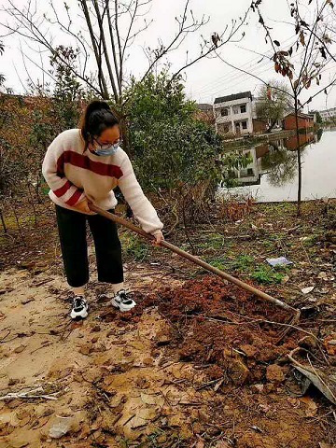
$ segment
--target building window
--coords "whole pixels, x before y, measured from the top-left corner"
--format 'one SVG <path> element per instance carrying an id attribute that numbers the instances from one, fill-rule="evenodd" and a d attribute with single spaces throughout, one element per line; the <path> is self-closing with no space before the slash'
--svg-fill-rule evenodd
<path id="1" fill-rule="evenodd" d="M 224 134 L 229 133 L 231 129 L 229 124 L 219 124 L 218 127 L 218 132 Z"/>
<path id="2" fill-rule="evenodd" d="M 243 121 L 242 124 L 242 128 L 243 130 L 247 130 L 247 121 Z"/>
<path id="3" fill-rule="evenodd" d="M 240 107 L 240 112 L 242 113 L 246 113 L 246 109 L 247 111 L 246 106 L 247 105 L 243 105 L 241 106 Z"/>
<path id="4" fill-rule="evenodd" d="M 227 108 L 222 108 L 220 112 L 221 114 L 221 116 L 228 116 L 229 114 L 229 112 Z"/>
<path id="5" fill-rule="evenodd" d="M 235 114 L 239 114 L 239 109 L 236 105 L 234 108 L 233 106 L 233 113 Z"/>

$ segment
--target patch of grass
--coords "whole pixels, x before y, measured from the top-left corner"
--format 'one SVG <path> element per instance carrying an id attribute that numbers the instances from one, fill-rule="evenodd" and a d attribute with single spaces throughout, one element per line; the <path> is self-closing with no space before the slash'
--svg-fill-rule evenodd
<path id="1" fill-rule="evenodd" d="M 230 264 L 230 268 L 236 271 L 243 272 L 249 272 L 253 267 L 255 263 L 254 259 L 252 256 L 246 255 L 240 255 L 234 260 L 230 261 L 229 266 Z"/>
<path id="2" fill-rule="evenodd" d="M 287 274 L 289 267 L 284 267 L 274 268 L 264 265 L 256 265 L 254 258 L 249 255 L 238 255 L 234 260 L 221 257 L 212 259 L 208 262 L 213 266 L 224 271 L 231 271 L 246 275 L 258 283 L 263 284 L 280 284 Z"/>
<path id="3" fill-rule="evenodd" d="M 208 235 L 207 236 L 206 240 L 196 244 L 199 249 L 208 249 L 217 250 L 221 249 L 225 246 L 227 246 L 227 242 L 224 242 L 224 238 L 222 234 L 218 233 L 212 233 Z"/>
<path id="4" fill-rule="evenodd" d="M 233 259 L 228 259 L 222 256 L 217 258 L 214 258 L 209 261 L 210 264 L 215 267 L 222 270 L 229 270 L 241 272 L 249 272 L 254 266 L 254 258 L 248 255 L 240 255 Z"/>
<path id="5" fill-rule="evenodd" d="M 226 270 L 226 266 L 227 267 L 224 260 L 220 258 L 216 259 L 214 259 L 209 261 L 209 264 L 214 267 L 221 270 Z"/>
<path id="6" fill-rule="evenodd" d="M 279 272 L 279 271 L 267 266 L 259 266 L 250 276 L 251 278 L 259 283 L 264 284 L 280 284 L 283 280 L 285 276 L 285 272 Z"/>
<path id="7" fill-rule="evenodd" d="M 314 235 L 310 235 L 302 238 L 304 238 L 305 239 L 301 240 L 303 245 L 307 247 L 313 247 L 318 243 L 321 236 L 317 234 L 312 234 Z"/>
<path id="8" fill-rule="evenodd" d="M 270 250 L 274 248 L 274 242 L 269 240 L 264 240 L 262 244 L 263 244 L 263 245 L 266 250 Z"/>
<path id="9" fill-rule="evenodd" d="M 123 251 L 126 256 L 130 256 L 138 262 L 144 261 L 150 253 L 150 249 L 149 245 L 138 237 L 134 235 L 127 231 L 121 232 L 120 238 L 122 246 Z"/>

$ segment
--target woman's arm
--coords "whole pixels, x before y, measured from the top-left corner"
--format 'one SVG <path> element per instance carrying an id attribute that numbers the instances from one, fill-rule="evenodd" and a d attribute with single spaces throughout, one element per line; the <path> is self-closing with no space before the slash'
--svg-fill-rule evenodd
<path id="1" fill-rule="evenodd" d="M 55 195 L 62 201 L 69 206 L 76 207 L 77 205 L 85 200 L 85 196 L 83 192 L 71 183 L 62 173 L 64 173 L 64 164 L 62 155 L 64 152 L 64 146 L 63 135 L 61 134 L 55 138 L 48 148 L 42 166 L 42 173 L 48 185 Z"/>
<path id="2" fill-rule="evenodd" d="M 163 228 L 163 224 L 160 220 L 155 209 L 146 196 L 143 191 L 137 180 L 130 160 L 127 154 L 124 152 L 124 160 L 121 165 L 121 169 L 123 173 L 122 177 L 118 181 L 118 185 L 127 202 L 128 202 L 135 216 L 140 223 L 143 230 L 156 236 L 161 233 L 161 229 Z"/>

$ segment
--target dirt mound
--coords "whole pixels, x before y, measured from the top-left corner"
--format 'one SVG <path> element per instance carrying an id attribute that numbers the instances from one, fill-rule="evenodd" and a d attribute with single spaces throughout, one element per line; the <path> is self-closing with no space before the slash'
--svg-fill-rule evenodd
<path id="1" fill-rule="evenodd" d="M 226 381 L 231 380 L 235 383 L 259 381 L 265 376 L 267 365 L 279 360 L 292 349 L 297 346 L 298 335 L 288 336 L 278 345 L 279 334 L 283 327 L 269 322 L 287 323 L 291 316 L 283 310 L 257 298 L 252 294 L 212 277 L 206 277 L 201 280 L 185 282 L 182 288 L 161 290 L 156 296 L 147 297 L 135 311 L 127 319 L 134 320 L 138 319 L 144 307 L 157 305 L 160 314 L 172 323 L 168 332 L 172 334 L 165 338 L 172 341 L 169 345 L 169 350 L 174 351 L 178 350 L 180 361 L 190 361 L 203 365 L 211 365 L 208 371 L 211 378 L 225 377 Z"/>

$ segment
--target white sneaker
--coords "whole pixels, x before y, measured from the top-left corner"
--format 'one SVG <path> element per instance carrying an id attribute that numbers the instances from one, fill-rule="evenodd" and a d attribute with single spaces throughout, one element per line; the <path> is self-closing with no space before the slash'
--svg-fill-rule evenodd
<path id="1" fill-rule="evenodd" d="M 88 312 L 89 306 L 87 302 L 83 296 L 78 295 L 73 297 L 72 302 L 72 309 L 70 315 L 70 316 L 73 320 L 77 320 L 84 319 L 88 316 Z"/>
<path id="2" fill-rule="evenodd" d="M 119 308 L 120 311 L 124 312 L 129 311 L 136 306 L 136 302 L 127 295 L 126 291 L 123 289 L 116 293 L 113 298 L 111 302 L 114 307 Z"/>

